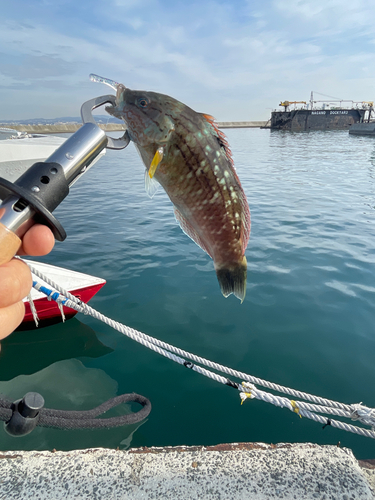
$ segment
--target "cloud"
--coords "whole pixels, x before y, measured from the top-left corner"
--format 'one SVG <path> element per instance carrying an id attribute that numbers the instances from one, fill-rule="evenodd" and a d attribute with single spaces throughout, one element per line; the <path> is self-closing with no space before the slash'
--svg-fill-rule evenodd
<path id="1" fill-rule="evenodd" d="M 369 33 L 374 33 L 374 29 L 372 20 L 373 14 L 373 3 L 363 0 L 275 0 L 273 5 L 283 18 L 287 20 L 292 20 L 298 32 L 302 29 L 309 31 L 305 35 L 332 37 L 340 35 L 350 38 L 354 36 L 364 36 Z"/>
<path id="2" fill-rule="evenodd" d="M 6 76 L 12 77 L 16 80 L 36 80 L 45 79 L 51 77 L 60 77 L 75 73 L 78 63 L 70 63 L 55 55 L 42 55 L 38 56 L 29 55 L 21 57 L 11 63 L 1 65 L 1 73 Z"/>
<path id="3" fill-rule="evenodd" d="M 24 100 L 23 112 L 33 113 L 37 104 L 46 116 L 55 116 L 60 106 L 64 115 L 73 113 L 83 101 L 108 90 L 89 82 L 88 74 L 92 72 L 124 83 L 131 88 L 142 88 L 170 94 L 195 108 L 207 111 L 222 119 L 268 119 L 269 107 L 275 107 L 281 99 L 306 100 L 311 90 L 358 99 L 369 98 L 369 68 L 373 67 L 373 54 L 375 35 L 370 6 L 363 0 L 276 0 L 265 2 L 259 0 L 190 2 L 147 0 L 112 0 L 107 2 L 82 0 L 74 10 L 72 0 L 62 0 L 48 5 L 37 1 L 33 10 L 25 5 L 25 20 L 13 3 L 9 5 L 0 33 L 1 59 L 0 69 L 1 107 L 3 113 L 15 111 L 8 105 L 18 88 L 28 89 L 29 95 L 16 95 L 19 101 Z"/>

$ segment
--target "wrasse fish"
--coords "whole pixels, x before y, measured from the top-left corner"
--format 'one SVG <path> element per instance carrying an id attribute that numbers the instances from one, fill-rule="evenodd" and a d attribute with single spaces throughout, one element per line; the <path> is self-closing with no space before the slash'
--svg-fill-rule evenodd
<path id="1" fill-rule="evenodd" d="M 152 92 L 132 90 L 122 85 L 107 79 L 100 80 L 116 89 L 116 106 L 106 107 L 108 113 L 125 121 L 130 139 L 134 142 L 146 167 L 146 189 L 151 192 L 156 179 L 162 186 L 168 195 L 174 206 L 175 216 L 183 231 L 212 258 L 222 293 L 226 297 L 232 293 L 243 302 L 246 291 L 247 262 L 244 254 L 250 235 L 250 212 L 246 197 L 234 168 L 231 152 L 225 136 L 218 128 L 213 117 L 196 112 L 184 104 L 169 96 Z"/>

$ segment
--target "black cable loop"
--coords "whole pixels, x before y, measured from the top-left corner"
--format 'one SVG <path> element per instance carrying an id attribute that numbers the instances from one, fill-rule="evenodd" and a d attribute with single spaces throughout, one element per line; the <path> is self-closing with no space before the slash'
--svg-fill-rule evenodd
<path id="1" fill-rule="evenodd" d="M 125 394 L 112 398 L 99 406 L 90 410 L 84 411 L 70 411 L 41 408 L 38 414 L 38 419 L 37 426 L 62 429 L 66 430 L 79 429 L 87 429 L 110 428 L 133 424 L 139 422 L 147 417 L 151 410 L 151 404 L 148 399 L 135 393 Z M 137 412 L 109 418 L 94 418 L 121 404 L 129 402 L 135 402 L 140 404 L 144 407 Z M 0 420 L 9 422 L 13 414 L 12 408 L 13 402 L 5 398 L 0 398 Z"/>

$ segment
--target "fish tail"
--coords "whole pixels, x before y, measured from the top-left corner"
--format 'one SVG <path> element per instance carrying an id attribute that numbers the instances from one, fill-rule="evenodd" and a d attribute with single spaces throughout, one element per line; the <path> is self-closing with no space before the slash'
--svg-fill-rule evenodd
<path id="1" fill-rule="evenodd" d="M 215 268 L 217 276 L 221 289 L 222 294 L 226 297 L 233 293 L 242 303 L 245 297 L 246 293 L 247 271 L 247 261 L 245 255 L 242 260 L 242 261 L 224 266 Z"/>

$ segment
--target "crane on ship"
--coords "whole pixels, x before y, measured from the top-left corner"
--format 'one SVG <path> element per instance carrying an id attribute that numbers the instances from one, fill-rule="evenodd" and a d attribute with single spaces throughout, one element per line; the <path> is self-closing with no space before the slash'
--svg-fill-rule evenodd
<path id="1" fill-rule="evenodd" d="M 288 111 L 289 106 L 292 104 L 305 104 L 306 106 L 306 102 L 304 101 L 283 101 L 281 102 L 280 102 L 279 106 L 283 106 L 284 107 L 284 111 Z"/>

